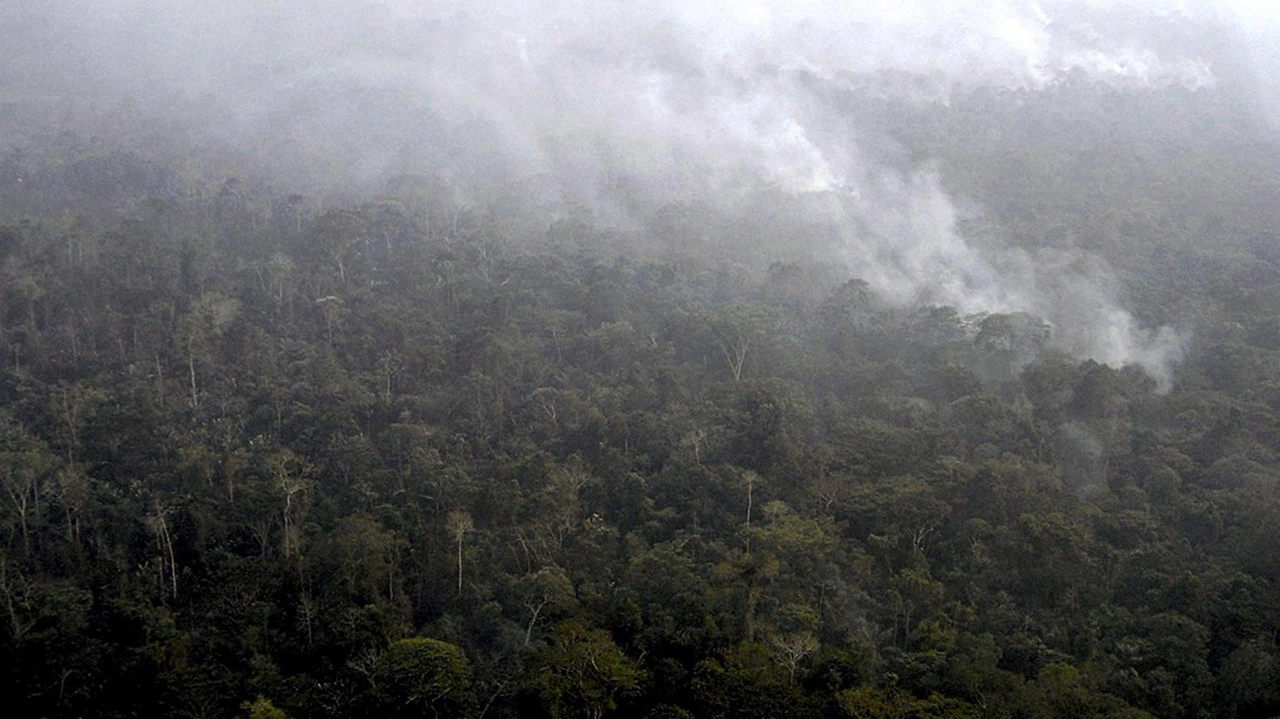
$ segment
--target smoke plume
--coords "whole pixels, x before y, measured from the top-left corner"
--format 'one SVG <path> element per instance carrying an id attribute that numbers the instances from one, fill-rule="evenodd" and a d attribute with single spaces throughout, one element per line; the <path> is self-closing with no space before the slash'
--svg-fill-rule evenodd
<path id="1" fill-rule="evenodd" d="M 1178 40 L 1179 22 L 1221 21 L 1252 7 L 1194 3 L 866 0 L 843 2 L 812 0 L 535 0 L 461 3 L 440 1 L 238 0 L 216 3 L 187 0 L 9 0 L 0 6 L 0 100 L 12 107 L 36 106 L 100 133 L 131 133 L 138 142 L 176 127 L 195 146 L 232 148 L 294 186 L 315 191 L 374 191 L 392 176 L 425 172 L 442 179 L 460 196 L 482 197 L 521 183 L 536 183 L 549 205 L 587 207 L 602 224 L 644 226 L 646 211 L 686 199 L 734 209 L 763 186 L 785 194 L 836 238 L 828 254 L 892 302 L 950 304 L 967 313 L 1030 311 L 1054 324 L 1058 343 L 1079 355 L 1114 364 L 1137 363 L 1165 382 L 1183 343 L 1172 328 L 1142 328 L 1121 305 L 1117 282 L 1103 263 L 1083 253 L 1028 253 L 959 232 L 957 203 L 927 159 L 907 158 L 885 129 L 862 126 L 848 104 L 868 95 L 939 107 L 959 93 L 990 87 L 1033 93 L 1079 78 L 1123 89 L 1213 87 L 1219 80 L 1213 58 Z M 43 122 L 13 129 L 14 144 L 48 129 Z M 1152 34 L 1150 21 L 1170 31 Z"/>

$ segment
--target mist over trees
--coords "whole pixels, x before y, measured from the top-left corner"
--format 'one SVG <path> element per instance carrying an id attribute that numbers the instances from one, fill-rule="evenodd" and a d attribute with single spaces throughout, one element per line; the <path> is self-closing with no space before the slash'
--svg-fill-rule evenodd
<path id="1" fill-rule="evenodd" d="M 454 3 L 253 2 L 0 2 L 0 424 L 0 688 L 18 716 L 857 717 L 1267 717 L 1280 713 L 1280 456 L 1280 135 L 1268 42 L 1276 21 L 1251 3 L 1023 2 Z"/>

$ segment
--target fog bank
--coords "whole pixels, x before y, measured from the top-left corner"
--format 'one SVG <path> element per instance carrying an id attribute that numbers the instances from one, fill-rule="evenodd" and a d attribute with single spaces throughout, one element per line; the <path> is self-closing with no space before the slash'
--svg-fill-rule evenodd
<path id="1" fill-rule="evenodd" d="M 1165 382 L 1184 342 L 1174 328 L 1142 328 L 1122 306 L 1118 284 L 1104 264 L 1082 252 L 1031 253 L 960 234 L 957 203 L 927 159 L 908 156 L 887 129 L 866 127 L 851 104 L 870 95 L 941 108 L 959 93 L 987 87 L 1035 94 L 1067 82 L 1093 82 L 1131 92 L 1178 86 L 1197 93 L 1240 78 L 1218 38 L 1247 37 L 1255 50 L 1267 48 L 1262 6 L 1253 3 L 1131 2 L 978 2 L 765 0 L 636 2 L 567 0 L 466 3 L 400 0 L 377 2 L 271 0 L 200 3 L 187 0 L 9 0 L 0 6 L 0 102 L 26 116 L 53 120 L 14 127 L 11 144 L 34 143 L 59 124 L 137 142 L 177 136 L 194 148 L 230 148 L 286 185 L 312 192 L 376 193 L 393 176 L 422 173 L 437 178 L 460 198 L 476 202 L 520 183 L 537 184 L 541 208 L 551 216 L 567 207 L 586 208 L 598 224 L 645 229 L 653 211 L 671 202 L 696 201 L 735 212 L 762 187 L 791 198 L 835 239 L 827 253 L 894 304 L 945 303 L 967 313 L 1030 311 L 1053 323 L 1059 344 L 1078 355 L 1114 364 L 1138 363 Z"/>

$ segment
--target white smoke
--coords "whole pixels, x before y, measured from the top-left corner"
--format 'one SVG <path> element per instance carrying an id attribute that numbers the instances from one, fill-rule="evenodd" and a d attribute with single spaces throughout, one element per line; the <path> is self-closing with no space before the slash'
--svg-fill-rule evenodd
<path id="1" fill-rule="evenodd" d="M 1097 257 L 1078 251 L 1040 249 L 1033 253 L 1010 247 L 979 247 L 967 241 L 957 230 L 958 212 L 934 172 L 926 170 L 903 175 L 883 170 L 858 178 L 854 194 L 830 193 L 823 206 L 844 232 L 842 261 L 889 302 L 902 306 L 924 303 L 954 306 L 963 314 L 1029 312 L 1050 321 L 1055 330 L 1055 344 L 1074 355 L 1116 366 L 1137 364 L 1149 373 L 1163 390 L 1170 388 L 1173 368 L 1182 358 L 1188 338 L 1171 327 L 1145 329 L 1119 303 L 1119 283 L 1106 264 Z"/>
<path id="2" fill-rule="evenodd" d="M 957 209 L 933 170 L 884 161 L 887 148 L 867 140 L 841 105 L 842 92 L 855 87 L 922 103 L 945 103 L 956 93 L 990 86 L 1034 92 L 1078 76 L 1120 88 L 1210 87 L 1217 81 L 1210 61 L 1182 49 L 1154 44 L 1116 18 L 1155 14 L 1214 18 L 1218 6 L 1191 2 L 975 0 L 659 0 L 641 3 L 622 0 L 385 0 L 363 4 L 332 0 L 59 0 L 10 0 L 0 6 L 0 35 L 10 48 L 0 60 L 0 87 L 13 93 L 62 92 L 84 98 L 126 96 L 145 114 L 184 104 L 218 119 L 199 131 L 270 161 L 299 183 L 375 185 L 387 176 L 429 168 L 464 192 L 482 192 L 535 178 L 544 194 L 594 209 L 602 221 L 625 221 L 630 207 L 692 198 L 724 198 L 759 184 L 810 197 L 843 237 L 838 259 L 894 303 L 937 302 L 972 312 L 1034 311 L 1054 323 L 1061 343 L 1083 356 L 1114 364 L 1137 363 L 1163 379 L 1179 357 L 1180 340 L 1169 328 L 1144 330 L 1118 304 L 1114 281 L 1099 263 L 980 248 L 957 231 Z"/>

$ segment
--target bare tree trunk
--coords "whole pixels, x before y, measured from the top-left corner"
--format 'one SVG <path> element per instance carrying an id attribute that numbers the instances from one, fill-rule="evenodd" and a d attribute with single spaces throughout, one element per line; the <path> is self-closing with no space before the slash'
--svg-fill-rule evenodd
<path id="1" fill-rule="evenodd" d="M 457 541 L 457 591 L 459 595 L 461 595 L 463 586 L 463 540 L 461 535 L 459 535 Z"/>
<path id="2" fill-rule="evenodd" d="M 196 372 L 194 362 L 194 351 L 189 349 L 188 354 L 188 359 L 189 375 L 191 399 L 190 403 L 193 408 L 199 405 Z"/>
<path id="3" fill-rule="evenodd" d="M 536 606 L 526 603 L 525 606 L 530 609 L 532 613 L 530 621 L 527 627 L 525 638 L 522 646 L 527 648 L 531 639 L 531 634 L 534 628 L 540 613 L 549 600 L 544 596 L 542 600 Z"/>

